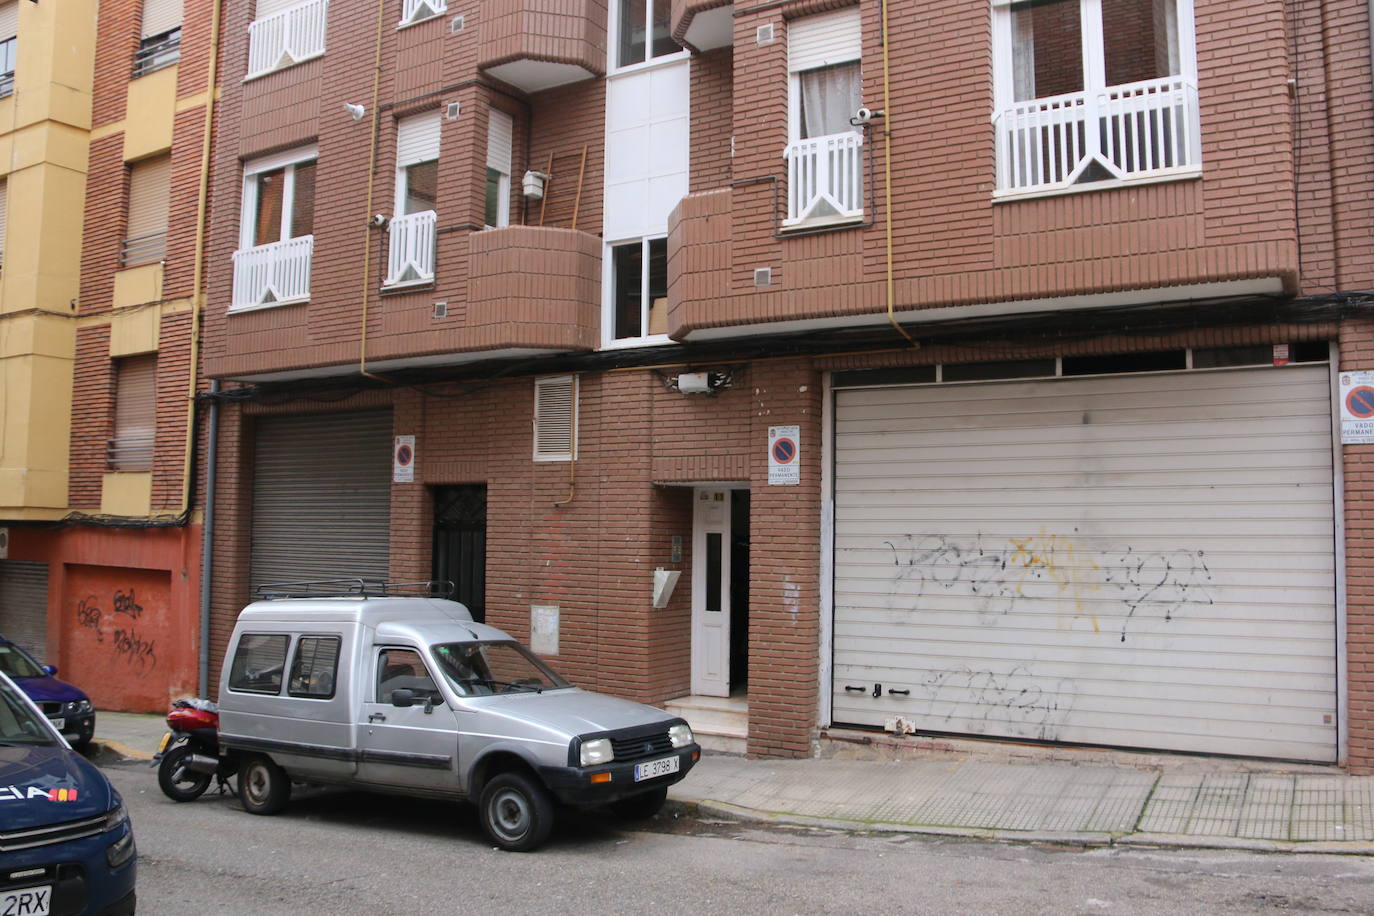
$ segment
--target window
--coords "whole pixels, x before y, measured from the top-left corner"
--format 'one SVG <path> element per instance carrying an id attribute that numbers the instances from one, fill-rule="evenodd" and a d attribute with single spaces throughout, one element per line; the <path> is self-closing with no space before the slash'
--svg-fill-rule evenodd
<path id="1" fill-rule="evenodd" d="M 323 54 L 325 50 L 327 11 L 327 0 L 257 0 L 254 20 L 249 27 L 249 60 L 247 77 L 251 78 L 282 69 Z"/>
<path id="2" fill-rule="evenodd" d="M 402 0 L 402 16 L 397 28 L 423 21 L 445 13 L 447 9 L 446 0 Z"/>
<path id="3" fill-rule="evenodd" d="M 233 309 L 308 300 L 313 242 L 313 215 L 315 194 L 316 150 L 310 146 L 245 164 L 241 219 L 240 248 L 235 254 Z"/>
<path id="4" fill-rule="evenodd" d="M 393 691 L 400 689 L 409 689 L 419 696 L 428 698 L 437 703 L 442 701 L 442 696 L 419 654 L 414 649 L 382 649 L 378 655 L 375 703 L 390 703 Z"/>
<path id="5" fill-rule="evenodd" d="M 489 113 L 484 220 L 486 227 L 503 227 L 509 225 L 510 198 L 512 165 L 513 119 L 504 112 L 492 109 Z"/>
<path id="6" fill-rule="evenodd" d="M 125 238 L 121 246 L 120 261 L 122 267 L 130 267 L 160 262 L 165 257 L 169 202 L 170 156 L 163 155 L 134 164 L 129 168 L 129 196 Z"/>
<path id="7" fill-rule="evenodd" d="M 156 358 L 153 354 L 116 359 L 114 365 L 115 409 L 113 435 L 108 444 L 108 466 L 111 471 L 150 472 L 152 468 L 156 415 Z"/>
<path id="8" fill-rule="evenodd" d="M 613 340 L 630 340 L 666 334 L 667 278 L 667 238 L 657 238 L 616 245 L 610 249 L 610 313 Z"/>
<path id="9" fill-rule="evenodd" d="M 183 13 L 183 0 L 143 0 L 141 26 L 140 45 L 135 57 L 133 76 L 136 78 L 174 64 L 179 60 L 179 51 Z"/>
<path id="10" fill-rule="evenodd" d="M 340 647 L 340 638 L 336 636 L 302 636 L 298 641 L 292 663 L 288 683 L 288 693 L 292 696 L 328 699 L 334 695 L 338 659 Z"/>
<path id="11" fill-rule="evenodd" d="M 993 0 L 998 186 L 1000 193 L 1063 189 L 1096 182 L 1196 173 L 1201 162 L 1191 0 Z"/>
<path id="12" fill-rule="evenodd" d="M 435 275 L 435 259 L 441 114 L 434 111 L 400 120 L 397 126 L 397 158 L 395 214 L 389 225 L 389 258 L 386 285 L 390 286 L 432 282 Z"/>
<path id="13" fill-rule="evenodd" d="M 788 25 L 789 113 L 789 144 L 784 154 L 788 165 L 788 213 L 785 226 L 816 220 L 852 220 L 863 217 L 862 132 L 850 122 L 862 103 L 861 59 L 861 24 L 857 7 L 834 12 L 795 20 Z"/>
<path id="14" fill-rule="evenodd" d="M 577 429 L 577 378 L 571 375 L 537 378 L 535 390 L 534 461 L 569 461 L 576 457 Z"/>
<path id="15" fill-rule="evenodd" d="M 675 54 L 682 50 L 671 36 L 670 0 L 618 0 L 616 8 L 616 66 L 623 67 L 645 62 L 646 60 Z"/>
<path id="16" fill-rule="evenodd" d="M 18 0 L 10 0 L 10 2 L 0 3 L 0 97 L 8 96 L 14 93 L 17 49 L 18 15 Z"/>
<path id="17" fill-rule="evenodd" d="M 270 694 L 279 694 L 289 640 L 287 635 L 277 635 L 244 633 L 241 637 L 231 664 L 228 688 L 235 691 Z"/>

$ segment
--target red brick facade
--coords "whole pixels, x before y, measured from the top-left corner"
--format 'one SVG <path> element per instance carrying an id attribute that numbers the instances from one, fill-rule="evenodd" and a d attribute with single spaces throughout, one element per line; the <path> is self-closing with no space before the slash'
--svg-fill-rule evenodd
<path id="1" fill-rule="evenodd" d="M 549 60 L 511 37 L 527 6 L 502 1 L 495 26 L 476 2 L 419 26 L 377 28 L 361 4 L 332 0 L 325 56 L 244 82 L 250 4 L 228 7 L 214 171 L 205 344 L 206 373 L 256 397 L 221 409 L 211 655 L 219 663 L 237 610 L 249 596 L 255 421 L 264 415 L 330 412 L 389 406 L 395 435 L 416 436 L 416 481 L 391 486 L 390 573 L 397 580 L 430 577 L 435 486 L 481 482 L 487 486 L 487 621 L 526 639 L 532 604 L 560 607 L 558 667 L 577 683 L 658 704 L 691 692 L 691 550 L 674 562 L 673 538 L 691 545 L 693 486 L 727 484 L 749 489 L 749 753 L 807 756 L 823 721 L 826 585 L 823 545 L 826 384 L 830 371 L 1004 359 L 1336 340 L 1342 369 L 1374 369 L 1374 338 L 1365 319 L 1328 312 L 1300 321 L 1312 297 L 1373 290 L 1374 88 L 1365 2 L 1195 0 L 1203 166 L 1200 177 L 995 200 L 992 38 L 988 0 L 893 8 L 888 34 L 892 98 L 885 104 L 879 5 L 861 3 L 864 104 L 889 110 L 867 128 L 864 221 L 837 231 L 787 236 L 778 226 L 788 116 L 787 31 L 793 19 L 840 5 L 798 2 L 735 7 L 733 47 L 691 55 L 690 184 L 670 219 L 668 336 L 663 355 L 600 350 L 607 77 L 525 94 L 478 69 L 498 30 L 501 60 Z M 309 302 L 247 311 L 229 310 L 245 161 L 306 143 L 319 145 Z M 367 217 L 393 214 L 396 118 L 453 104 L 458 116 L 441 120 L 436 278 L 430 286 L 383 291 L 387 237 Z M 1363 518 L 1370 487 L 1363 446 L 1344 447 L 1344 515 L 1347 766 L 1374 771 L 1374 541 Z M 533 461 L 534 376 L 567 372 L 578 375 L 577 461 Z M 910 314 L 928 309 L 942 323 L 967 315 L 1032 313 L 1063 297 L 1078 297 L 1095 331 L 1005 323 L 985 338 L 946 343 Z M 482 232 L 488 108 L 514 118 L 511 228 Z M 803 455 L 798 486 L 768 485 L 768 429 L 799 426 Z M 1190 317 L 1145 327 L 1096 309 L 1208 299 Z M 667 384 L 683 371 L 727 374 L 730 386 L 711 397 L 686 397 Z M 682 569 L 682 581 L 667 608 L 649 606 L 654 568 Z M 517 184 L 526 168 L 553 175 L 543 201 L 521 197 Z M 869 328 L 861 347 L 823 339 L 842 328 Z M 894 310 L 920 349 L 888 325 L 888 269 Z M 344 103 L 367 106 L 361 122 L 345 116 Z M 82 341 L 93 353 L 103 346 L 94 327 Z M 759 44 L 757 28 L 770 23 L 777 39 Z M 811 328 L 804 345 L 781 336 Z"/>

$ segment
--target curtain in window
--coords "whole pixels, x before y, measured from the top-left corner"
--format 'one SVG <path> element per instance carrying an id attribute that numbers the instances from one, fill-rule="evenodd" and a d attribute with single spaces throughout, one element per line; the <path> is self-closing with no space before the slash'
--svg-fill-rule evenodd
<path id="1" fill-rule="evenodd" d="M 836 66 L 801 72 L 799 76 L 801 95 L 801 115 L 800 138 L 824 136 L 854 130 L 849 121 L 861 104 L 860 64 L 856 61 Z"/>
<path id="2" fill-rule="evenodd" d="M 285 168 L 281 168 L 261 173 L 256 177 L 257 187 L 253 243 L 256 247 L 281 240 L 281 221 L 284 198 Z"/>

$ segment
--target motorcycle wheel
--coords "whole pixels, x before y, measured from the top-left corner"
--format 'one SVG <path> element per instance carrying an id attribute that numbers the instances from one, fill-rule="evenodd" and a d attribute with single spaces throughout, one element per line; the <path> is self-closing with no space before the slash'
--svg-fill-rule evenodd
<path id="1" fill-rule="evenodd" d="M 190 745 L 183 744 L 166 752 L 161 760 L 158 771 L 159 786 L 166 796 L 176 802 L 190 802 L 200 797 L 208 788 L 212 779 L 212 774 L 195 772 L 185 768 L 183 760 L 194 752 Z"/>

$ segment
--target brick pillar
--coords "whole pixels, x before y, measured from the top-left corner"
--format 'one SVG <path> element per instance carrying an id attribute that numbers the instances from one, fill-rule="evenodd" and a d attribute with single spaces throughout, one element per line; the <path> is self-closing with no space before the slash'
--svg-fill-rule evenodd
<path id="1" fill-rule="evenodd" d="M 748 753 L 759 756 L 798 757 L 809 756 L 816 724 L 819 658 L 821 463 L 821 378 L 808 362 L 758 363 L 751 370 L 754 399 L 750 432 L 751 478 L 749 738 Z M 769 426 L 800 426 L 799 456 L 801 479 L 800 485 L 769 485 L 767 451 Z"/>
<path id="2" fill-rule="evenodd" d="M 1346 639 L 1348 688 L 1346 701 L 1349 726 L 1348 764 L 1351 773 L 1374 773 L 1374 497 L 1374 445 L 1349 445 L 1343 447 L 1346 585 L 1347 613 Z M 1374 369 L 1374 321 L 1344 321 L 1340 334 L 1340 370 L 1358 371 Z"/>

